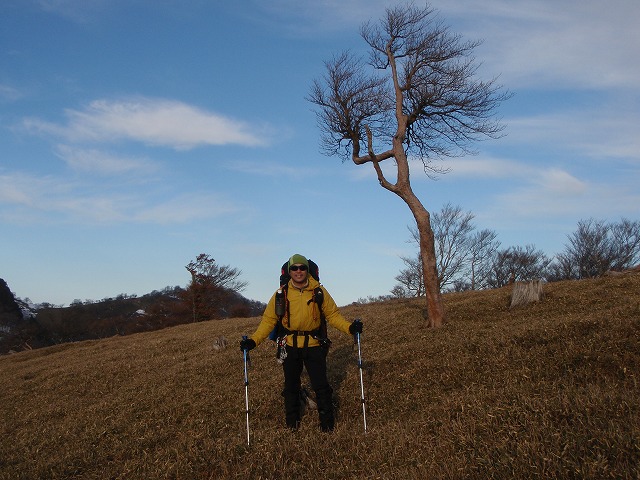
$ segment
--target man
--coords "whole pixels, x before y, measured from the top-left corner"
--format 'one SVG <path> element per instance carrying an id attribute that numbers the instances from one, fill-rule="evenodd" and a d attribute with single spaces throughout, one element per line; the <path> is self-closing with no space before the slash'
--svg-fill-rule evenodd
<path id="1" fill-rule="evenodd" d="M 328 346 L 321 333 L 321 312 L 325 316 L 327 322 L 335 328 L 347 334 L 362 333 L 362 323 L 348 321 L 341 315 L 335 302 L 324 287 L 320 286 L 319 282 L 309 274 L 309 261 L 303 256 L 295 253 L 286 263 L 290 279 L 284 289 L 286 299 L 282 320 L 281 337 L 284 350 L 281 356 L 284 375 L 284 397 L 286 425 L 293 430 L 298 429 L 301 418 L 301 404 L 300 395 L 302 369 L 306 368 L 316 397 L 320 426 L 323 431 L 332 431 L 334 427 L 333 391 L 327 378 L 326 356 L 328 351 Z M 277 324 L 279 319 L 276 309 L 276 292 L 271 298 L 263 314 L 262 319 L 254 334 L 249 338 L 240 342 L 241 350 L 251 350 L 267 338 Z M 321 311 L 317 299 L 317 295 L 322 295 Z"/>

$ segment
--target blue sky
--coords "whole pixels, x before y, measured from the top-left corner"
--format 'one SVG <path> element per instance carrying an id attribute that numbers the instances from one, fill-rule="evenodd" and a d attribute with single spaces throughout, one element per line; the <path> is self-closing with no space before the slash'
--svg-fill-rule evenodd
<path id="1" fill-rule="evenodd" d="M 339 305 L 389 293 L 403 264 L 399 257 L 415 253 L 407 227 L 413 222 L 407 205 L 377 184 L 371 165 L 357 166 L 319 153 L 319 132 L 311 104 L 305 100 L 313 79 L 322 75 L 325 61 L 345 49 L 366 54 L 359 30 L 362 21 L 379 19 L 385 7 L 399 2 L 371 0 L 244 0 L 237 2 L 192 0 L 3 0 L 0 5 L 0 275 L 18 297 L 64 305 L 76 299 L 98 300 L 123 293 L 140 295 L 169 286 L 186 286 L 190 276 L 184 267 L 200 253 L 208 253 L 221 264 L 238 267 L 249 284 L 243 295 L 266 302 L 276 287 L 281 263 L 293 253 L 302 253 L 320 263 L 321 279 Z M 452 171 L 434 182 L 415 167 L 411 178 L 414 190 L 433 213 L 449 202 L 475 214 L 476 228 L 496 230 L 503 247 L 532 244 L 550 255 L 560 252 L 580 219 L 640 219 L 640 3 L 636 0 L 438 0 L 431 3 L 449 26 L 469 40 L 484 39 L 476 54 L 483 79 L 500 75 L 500 82 L 515 95 L 498 109 L 506 126 L 504 138 L 477 143 L 478 155 L 444 161 Z"/>

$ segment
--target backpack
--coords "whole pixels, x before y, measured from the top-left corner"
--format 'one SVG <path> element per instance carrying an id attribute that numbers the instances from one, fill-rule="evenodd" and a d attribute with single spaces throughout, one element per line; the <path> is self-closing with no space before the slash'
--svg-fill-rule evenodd
<path id="1" fill-rule="evenodd" d="M 281 266 L 280 283 L 280 287 L 276 294 L 275 308 L 278 319 L 277 324 L 269 335 L 269 339 L 276 341 L 284 335 L 289 334 L 289 331 L 282 325 L 282 321 L 288 309 L 288 298 L 287 300 L 288 284 L 290 278 L 287 261 Z M 327 322 L 322 307 L 324 295 L 323 289 L 319 286 L 314 289 L 311 301 L 317 303 L 320 313 L 320 324 L 319 328 L 307 334 L 318 340 L 321 346 L 329 348 L 331 342 L 327 335 Z M 319 281 L 319 266 L 309 258 L 308 262 L 309 266 L 309 272 L 314 279 Z"/>

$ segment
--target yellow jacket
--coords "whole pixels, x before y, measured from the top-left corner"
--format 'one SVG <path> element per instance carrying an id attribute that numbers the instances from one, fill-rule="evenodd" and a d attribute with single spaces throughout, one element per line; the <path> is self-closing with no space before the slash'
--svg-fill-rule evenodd
<path id="1" fill-rule="evenodd" d="M 289 304 L 288 312 L 282 320 L 283 326 L 292 331 L 312 331 L 320 327 L 320 310 L 318 305 L 311 301 L 315 288 L 321 285 L 309 274 L 307 286 L 301 289 L 294 286 L 290 279 L 287 289 L 287 300 Z M 335 328 L 349 335 L 349 326 L 352 324 L 341 315 L 335 302 L 325 288 L 321 287 L 324 295 L 322 310 L 328 323 Z M 250 338 L 255 341 L 257 345 L 266 339 L 277 324 L 278 318 L 275 312 L 275 302 L 276 292 L 274 292 L 264 312 L 260 323 L 254 334 Z M 318 346 L 319 342 L 310 336 L 308 340 L 308 347 Z M 305 336 L 299 335 L 297 341 L 300 348 L 304 346 Z M 287 344 L 293 347 L 293 333 L 287 336 Z"/>

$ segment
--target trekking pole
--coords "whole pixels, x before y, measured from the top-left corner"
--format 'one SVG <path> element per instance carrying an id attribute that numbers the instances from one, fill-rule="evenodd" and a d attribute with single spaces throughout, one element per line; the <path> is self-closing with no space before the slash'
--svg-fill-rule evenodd
<path id="1" fill-rule="evenodd" d="M 249 406 L 248 387 L 249 383 L 248 374 L 248 365 L 250 361 L 248 350 L 244 349 L 243 348 L 244 370 L 245 399 L 246 426 L 247 432 L 247 445 L 250 446 L 250 439 L 249 416 Z M 245 340 L 249 337 L 243 335 L 242 339 Z"/>
<path id="2" fill-rule="evenodd" d="M 366 409 L 365 406 L 365 398 L 363 380 L 363 365 L 361 352 L 360 333 L 356 333 L 354 336 L 357 344 L 358 350 L 358 364 L 360 377 L 361 395 L 361 399 L 363 416 L 364 432 L 367 433 Z M 361 319 L 357 319 L 353 322 L 361 323 Z"/>

